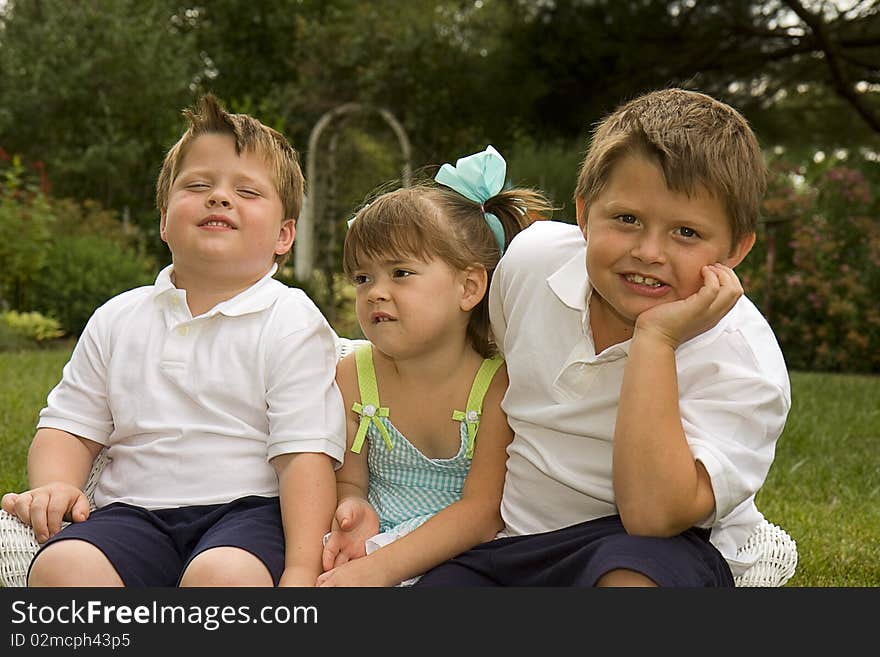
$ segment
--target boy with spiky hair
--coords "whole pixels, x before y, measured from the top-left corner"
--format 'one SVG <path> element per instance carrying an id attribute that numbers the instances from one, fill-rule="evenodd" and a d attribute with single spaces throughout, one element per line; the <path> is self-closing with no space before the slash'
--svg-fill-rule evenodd
<path id="1" fill-rule="evenodd" d="M 211 94 L 185 113 L 190 126 L 166 155 L 156 186 L 161 235 L 171 251 L 172 263 L 160 272 L 154 284 L 125 292 L 104 303 L 91 317 L 41 415 L 28 457 L 29 491 L 4 495 L 1 506 L 32 526 L 42 546 L 29 567 L 28 586 L 232 586 L 313 585 L 321 571 L 322 536 L 329 530 L 336 503 L 334 468 L 341 464 L 346 441 L 341 396 L 335 382 L 336 336 L 315 305 L 302 291 L 287 287 L 272 277 L 291 249 L 303 195 L 303 179 L 296 152 L 281 134 L 247 115 L 227 113 Z M 109 458 L 96 487 L 93 512 L 82 489 L 94 458 L 104 448 Z"/>

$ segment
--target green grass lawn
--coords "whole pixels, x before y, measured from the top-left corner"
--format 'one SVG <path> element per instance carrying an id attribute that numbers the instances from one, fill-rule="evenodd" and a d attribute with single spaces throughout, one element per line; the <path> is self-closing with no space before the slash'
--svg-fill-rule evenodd
<path id="1" fill-rule="evenodd" d="M 758 505 L 768 519 L 788 531 L 798 544 L 799 561 L 797 571 L 787 586 L 817 587 L 832 586 L 880 586 L 880 377 L 838 375 L 794 372 L 791 376 L 793 391 L 793 410 L 778 446 L 776 459 L 764 488 L 758 493 Z M 49 390 L 59 379 L 70 350 L 61 349 L 0 354 L 0 492 L 23 489 L 26 484 L 26 454 L 38 415 Z"/>

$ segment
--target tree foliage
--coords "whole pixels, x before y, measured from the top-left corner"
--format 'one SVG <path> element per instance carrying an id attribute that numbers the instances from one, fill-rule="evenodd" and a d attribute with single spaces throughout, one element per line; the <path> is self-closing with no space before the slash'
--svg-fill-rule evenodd
<path id="1" fill-rule="evenodd" d="M 147 251 L 160 261 L 168 252 L 157 236 L 153 186 L 163 155 L 185 125 L 179 112 L 205 91 L 214 91 L 232 111 L 250 113 L 288 135 L 306 160 L 310 132 L 323 113 L 351 101 L 387 109 L 403 124 L 412 142 L 415 171 L 494 144 L 506 154 L 515 183 L 548 188 L 570 221 L 570 191 L 591 126 L 622 101 L 649 89 L 676 85 L 708 92 L 744 112 L 769 152 L 781 152 L 801 170 L 820 160 L 817 150 L 860 171 L 871 188 L 880 184 L 880 4 L 874 0 L 382 0 L 210 0 L 0 0 L 0 147 L 30 162 L 44 161 L 56 197 L 95 201 L 125 225 L 137 224 L 151 237 Z M 352 118 L 339 125 L 330 147 L 337 167 L 332 186 L 332 221 L 339 224 L 376 186 L 396 175 L 395 139 L 376 118 Z M 836 211 L 812 212 L 801 195 L 786 211 L 792 218 L 780 243 L 779 268 L 815 267 L 809 280 L 820 286 L 836 267 L 809 260 L 808 233 L 822 230 L 825 222 L 843 222 L 823 248 L 837 248 L 848 229 L 865 231 L 865 243 L 875 244 L 876 204 L 856 217 Z M 325 232 L 324 272 L 331 272 L 340 240 Z M 20 219 L 7 203 L 5 234 L 16 233 Z M 5 294 L 23 287 L 7 275 L 2 284 Z M 798 303 L 796 294 L 777 298 L 779 308 Z M 857 312 L 846 330 L 867 320 Z M 817 185 L 834 186 L 835 180 L 813 178 Z M 35 221 L 32 237 L 42 240 Z"/>
<path id="2" fill-rule="evenodd" d="M 288 134 L 302 151 L 312 126 L 325 111 L 344 102 L 370 103 L 391 109 L 413 136 L 415 164 L 440 162 L 487 143 L 509 144 L 522 134 L 540 140 L 581 140 L 593 123 L 622 100 L 646 89 L 676 84 L 705 89 L 742 108 L 769 142 L 788 144 L 815 141 L 818 146 L 879 142 L 874 119 L 880 111 L 880 4 L 863 0 L 768 0 L 638 0 L 389 0 L 379 3 L 356 0 L 214 0 L 204 3 L 175 0 L 9 0 L 0 11 L 0 147 L 47 163 L 60 195 L 94 199 L 121 212 L 126 207 L 145 225 L 155 220 L 151 189 L 161 156 L 182 127 L 179 111 L 204 90 L 214 90 L 233 110 L 251 112 Z"/>
<path id="3" fill-rule="evenodd" d="M 177 3 L 160 1 L 118 0 L 84 0 L 74 3 L 63 0 L 21 0 L 7 3 L 0 33 L 0 145 L 9 152 L 22 154 L 29 160 L 44 160 L 54 182 L 55 195 L 94 199 L 121 212 L 127 209 L 143 222 L 154 221 L 153 201 L 155 176 L 162 156 L 179 127 L 179 110 L 193 99 L 192 83 L 203 66 L 188 34 L 170 21 Z"/>

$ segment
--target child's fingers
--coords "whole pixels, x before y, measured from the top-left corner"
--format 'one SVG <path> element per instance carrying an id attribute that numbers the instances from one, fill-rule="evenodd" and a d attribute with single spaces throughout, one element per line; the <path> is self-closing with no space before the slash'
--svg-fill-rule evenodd
<path id="1" fill-rule="evenodd" d="M 71 511 L 71 518 L 73 522 L 81 522 L 87 519 L 90 514 L 90 511 L 88 499 L 85 495 L 79 495 L 75 501 Z"/>
<path id="2" fill-rule="evenodd" d="M 38 542 L 43 543 L 50 537 L 48 524 L 48 496 L 44 495 L 39 495 L 31 498 L 29 510 L 30 516 L 30 523 Z"/>
<path id="3" fill-rule="evenodd" d="M 17 516 L 20 521 L 28 525 L 31 525 L 31 505 L 33 497 L 30 492 L 26 492 L 17 495 L 14 500 L 13 514 Z"/>
<path id="4" fill-rule="evenodd" d="M 721 282 L 718 271 L 714 265 L 707 265 L 702 268 L 703 282 L 703 289 L 707 289 L 716 294 L 718 290 L 721 286 Z"/>
<path id="5" fill-rule="evenodd" d="M 15 513 L 15 506 L 18 495 L 17 493 L 6 493 L 0 500 L 0 508 L 1 508 L 8 513 L 13 514 Z"/>
<path id="6" fill-rule="evenodd" d="M 344 501 L 337 507 L 336 516 L 340 529 L 348 531 L 353 529 L 363 520 L 363 510 L 361 506 Z"/>
<path id="7" fill-rule="evenodd" d="M 337 555 L 341 548 L 339 540 L 339 536 L 337 532 L 332 532 L 324 547 L 322 554 L 322 567 L 324 571 L 328 571 L 333 568 Z"/>
<path id="8" fill-rule="evenodd" d="M 741 282 L 733 269 L 724 265 L 719 264 L 715 266 L 718 277 L 722 286 L 740 294 L 744 293 Z"/>
<path id="9" fill-rule="evenodd" d="M 46 517 L 48 537 L 55 536 L 61 529 L 61 524 L 64 516 L 70 509 L 72 514 L 72 508 L 76 503 L 76 497 L 72 500 L 68 500 L 60 494 L 50 495 L 47 502 Z"/>
<path id="10" fill-rule="evenodd" d="M 711 266 L 711 268 L 717 278 L 719 286 L 713 305 L 725 311 L 730 309 L 742 295 L 743 291 L 741 283 L 732 268 L 719 264 Z"/>

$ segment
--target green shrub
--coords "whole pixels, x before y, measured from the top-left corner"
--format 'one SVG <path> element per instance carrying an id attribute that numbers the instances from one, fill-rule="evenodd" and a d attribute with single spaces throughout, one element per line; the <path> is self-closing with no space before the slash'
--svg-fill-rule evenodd
<path id="1" fill-rule="evenodd" d="M 47 254 L 46 266 L 39 280 L 33 285 L 30 296 L 36 309 L 59 320 L 63 328 L 70 334 L 79 335 L 91 315 L 98 306 L 113 296 L 123 291 L 153 282 L 155 278 L 154 266 L 151 260 L 104 237 L 86 236 L 58 236 Z"/>
<path id="2" fill-rule="evenodd" d="M 745 290 L 768 317 L 776 333 L 790 368 L 796 370 L 880 373 L 880 265 L 880 205 L 863 173 L 853 167 L 833 166 L 819 173 L 812 182 L 798 188 L 784 170 L 776 179 L 764 207 L 765 226 L 761 242 L 741 269 Z M 775 262 L 771 277 L 767 266 L 768 230 L 774 231 L 775 240 Z"/>
<path id="3" fill-rule="evenodd" d="M 16 311 L 9 311 L 2 314 L 3 323 L 12 332 L 35 342 L 44 342 L 62 337 L 64 333 L 58 321 L 34 311 L 21 313 Z"/>
<path id="4" fill-rule="evenodd" d="M 540 143 L 528 136 L 524 135 L 517 138 L 511 148 L 498 148 L 507 161 L 507 175 L 510 185 L 536 188 L 544 192 L 550 199 L 557 210 L 552 217 L 554 220 L 572 223 L 576 220 L 573 196 L 578 174 L 586 146 L 586 139 L 569 142 L 548 142 Z"/>
<path id="5" fill-rule="evenodd" d="M 0 150 L 0 175 L 0 261 L 3 265 L 0 269 L 0 299 L 14 307 L 20 307 L 23 289 L 34 282 L 44 265 L 46 250 L 52 238 L 51 227 L 55 218 L 49 201 L 38 182 L 28 171 L 18 156 L 7 156 Z"/>

